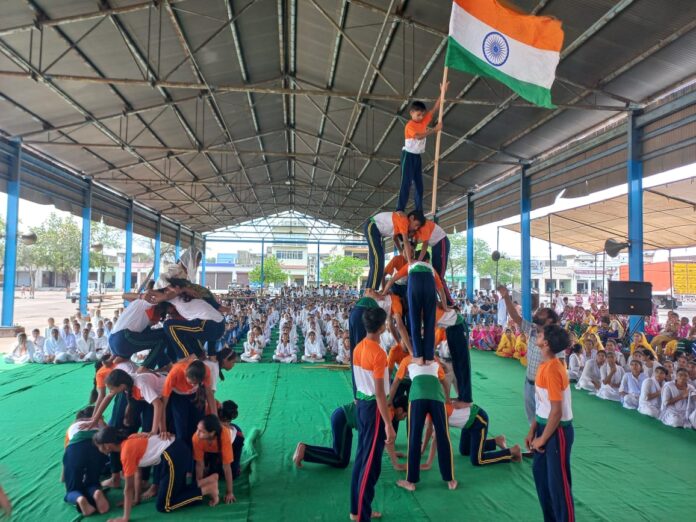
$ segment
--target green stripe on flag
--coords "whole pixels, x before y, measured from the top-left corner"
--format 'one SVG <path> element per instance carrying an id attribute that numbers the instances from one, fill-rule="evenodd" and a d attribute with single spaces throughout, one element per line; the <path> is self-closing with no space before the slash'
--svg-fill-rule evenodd
<path id="1" fill-rule="evenodd" d="M 453 38 L 453 37 L 449 36 L 445 64 L 448 67 L 473 74 L 485 76 L 493 78 L 506 85 L 512 90 L 528 101 L 539 106 L 547 108 L 555 108 L 556 106 L 552 103 L 550 90 L 543 87 L 526 82 L 518 80 L 502 72 L 495 67 L 483 61 L 463 47 Z"/>

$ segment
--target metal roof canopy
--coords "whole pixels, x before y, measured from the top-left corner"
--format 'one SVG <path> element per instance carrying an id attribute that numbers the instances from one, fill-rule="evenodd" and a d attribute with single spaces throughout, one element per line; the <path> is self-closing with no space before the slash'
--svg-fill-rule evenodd
<path id="1" fill-rule="evenodd" d="M 357 235 L 352 231 L 344 229 L 325 221 L 307 216 L 295 211 L 287 211 L 274 215 L 255 219 L 238 225 L 230 229 L 222 229 L 205 236 L 207 242 L 238 242 L 247 241 L 254 242 L 265 241 L 279 243 L 286 241 L 290 243 L 302 242 L 307 243 L 325 243 L 330 242 L 338 244 L 347 243 L 356 243 L 365 244 L 363 235 Z"/>
<path id="2" fill-rule="evenodd" d="M 627 194 L 586 205 L 536 218 L 531 221 L 531 236 L 537 238 L 564 246 L 592 254 L 604 252 L 604 242 L 610 238 L 626 241 L 628 227 L 627 204 Z M 643 195 L 643 241 L 645 250 L 685 248 L 696 245 L 696 177 L 645 189 Z M 520 224 L 513 224 L 502 227 L 520 233 Z"/>
<path id="3" fill-rule="evenodd" d="M 10 0 L 3 2 L 0 35 L 0 129 L 7 137 L 21 137 L 28 146 L 40 150 L 85 176 L 201 233 L 292 210 L 355 230 L 374 212 L 393 208 L 399 185 L 398 159 L 408 99 L 434 100 L 441 77 L 451 4 L 400 0 L 171 0 L 165 1 L 103 0 L 97 12 L 89 0 Z M 498 83 L 460 73 L 453 74 L 445 116 L 439 191 L 440 208 L 456 203 L 458 199 L 524 164 L 533 167 L 547 160 L 544 154 L 620 112 L 633 109 L 696 73 L 696 3 L 690 0 L 514 0 L 521 11 L 561 18 L 567 35 L 552 96 L 559 109 L 547 110 L 531 107 Z M 431 186 L 432 139 L 423 165 L 426 187 Z"/>

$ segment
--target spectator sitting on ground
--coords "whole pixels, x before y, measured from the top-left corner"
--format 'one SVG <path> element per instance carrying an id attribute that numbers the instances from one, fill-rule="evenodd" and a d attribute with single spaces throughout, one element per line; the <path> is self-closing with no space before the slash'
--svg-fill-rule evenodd
<path id="1" fill-rule="evenodd" d="M 27 337 L 26 333 L 22 332 L 17 335 L 15 346 L 11 352 L 4 357 L 4 361 L 8 364 L 21 364 L 35 362 L 34 358 L 36 355 L 35 349 L 33 344 Z"/>

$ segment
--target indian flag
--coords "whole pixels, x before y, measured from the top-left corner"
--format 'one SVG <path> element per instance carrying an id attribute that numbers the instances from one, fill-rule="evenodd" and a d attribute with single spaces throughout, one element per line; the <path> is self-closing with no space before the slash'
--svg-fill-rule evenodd
<path id="1" fill-rule="evenodd" d="M 550 90 L 554 80 L 564 36 L 560 21 L 554 18 L 521 14 L 500 5 L 497 0 L 453 0 L 446 63 L 447 67 L 474 74 L 493 78 L 503 83 L 526 100 L 540 106 L 553 108 Z"/>

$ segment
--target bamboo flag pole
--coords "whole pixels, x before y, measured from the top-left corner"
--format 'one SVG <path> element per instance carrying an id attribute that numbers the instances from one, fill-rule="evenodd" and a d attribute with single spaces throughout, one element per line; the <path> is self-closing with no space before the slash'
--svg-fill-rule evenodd
<path id="1" fill-rule="evenodd" d="M 436 133 L 435 151 L 434 166 L 432 188 L 432 192 L 431 213 L 434 219 L 437 209 L 437 196 L 438 174 L 440 150 L 441 138 L 442 131 L 441 130 Z M 444 104 L 444 100 L 445 92 L 443 87 L 447 84 L 448 71 L 449 67 L 444 67 L 443 78 L 441 86 L 439 111 L 438 118 L 438 124 L 442 123 Z"/>

